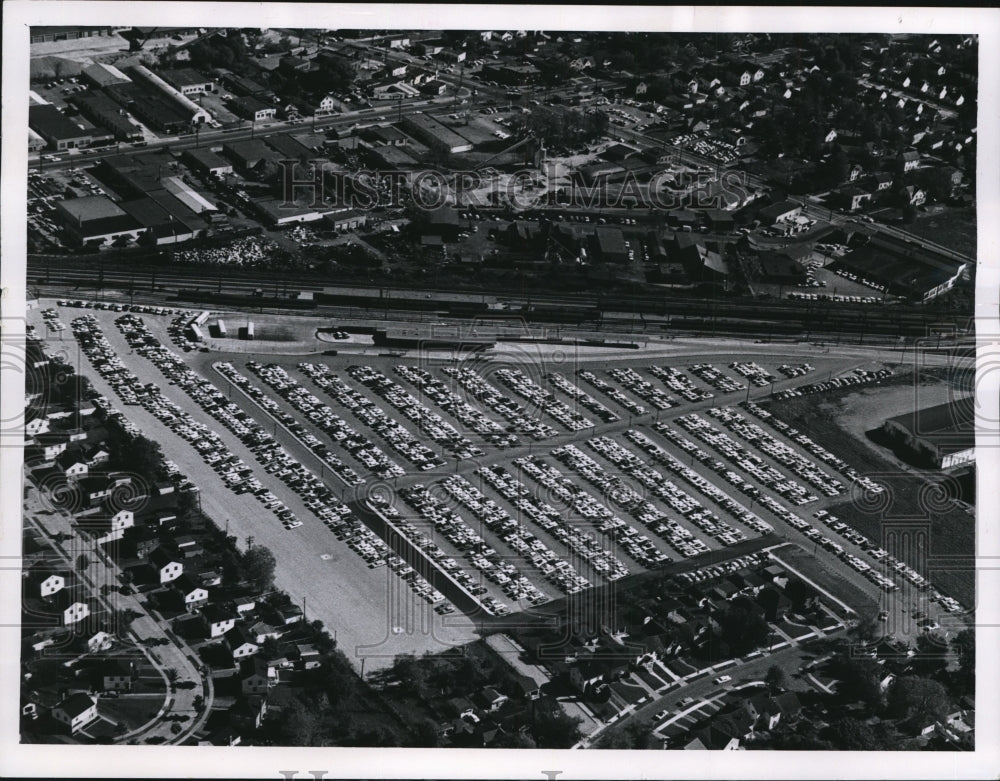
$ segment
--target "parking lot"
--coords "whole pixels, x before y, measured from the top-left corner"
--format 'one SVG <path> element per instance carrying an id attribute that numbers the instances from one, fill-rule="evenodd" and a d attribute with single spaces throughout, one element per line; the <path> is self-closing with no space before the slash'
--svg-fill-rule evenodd
<path id="1" fill-rule="evenodd" d="M 578 369 L 534 372 L 524 365 L 447 364 L 355 355 L 302 359 L 278 355 L 268 364 L 239 353 L 177 352 L 182 324 L 196 313 L 151 309 L 133 313 L 120 304 L 88 309 L 72 325 L 105 388 L 135 410 L 137 425 L 154 433 L 177 468 L 200 485 L 206 510 L 215 520 L 229 519 L 237 534 L 270 546 L 278 559 L 279 586 L 300 595 L 363 656 L 363 648 L 427 648 L 471 630 L 444 591 L 462 595 L 476 617 L 501 616 L 650 569 L 775 532 L 830 554 L 823 561 L 856 589 L 887 609 L 903 584 L 920 590 L 947 612 L 963 609 L 913 570 L 826 512 L 827 505 L 870 483 L 841 458 L 747 400 L 748 394 L 799 394 L 879 381 L 887 374 L 841 365 L 813 381 L 834 360 L 782 363 L 771 358 L 581 361 Z M 37 322 L 57 331 L 51 311 L 40 310 Z M 393 616 L 400 595 L 418 608 Z M 365 520 L 376 515 L 386 526 L 376 531 Z"/>

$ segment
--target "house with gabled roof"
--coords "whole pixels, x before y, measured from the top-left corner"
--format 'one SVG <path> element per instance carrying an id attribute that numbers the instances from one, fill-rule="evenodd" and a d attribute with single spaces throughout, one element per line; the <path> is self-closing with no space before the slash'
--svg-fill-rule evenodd
<path id="1" fill-rule="evenodd" d="M 52 709 L 51 714 L 54 719 L 66 725 L 73 734 L 97 718 L 97 705 L 96 700 L 81 692 L 77 692 L 68 696 L 61 701 Z"/>
<path id="2" fill-rule="evenodd" d="M 166 584 L 176 579 L 182 575 L 184 570 L 183 562 L 176 556 L 166 548 L 161 546 L 154 549 L 149 555 L 148 560 L 156 572 L 158 579 L 161 584 Z"/>
<path id="3" fill-rule="evenodd" d="M 238 617 L 234 612 L 215 604 L 207 604 L 201 610 L 201 615 L 211 638 L 222 637 L 234 627 Z"/>

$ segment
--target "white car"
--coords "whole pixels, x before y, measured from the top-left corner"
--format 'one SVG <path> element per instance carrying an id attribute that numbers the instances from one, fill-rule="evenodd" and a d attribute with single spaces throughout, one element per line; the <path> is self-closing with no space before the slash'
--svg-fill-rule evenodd
<path id="1" fill-rule="evenodd" d="M 728 675 L 723 675 L 714 679 L 714 682 L 719 685 L 723 685 L 724 684 L 732 681 L 732 677 Z"/>

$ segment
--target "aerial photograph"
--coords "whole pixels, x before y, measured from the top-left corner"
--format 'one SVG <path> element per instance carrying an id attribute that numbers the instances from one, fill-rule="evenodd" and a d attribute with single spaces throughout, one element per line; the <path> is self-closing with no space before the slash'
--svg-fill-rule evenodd
<path id="1" fill-rule="evenodd" d="M 28 101 L 27 230 L 23 485 L 8 480 L 21 516 L 20 744 L 331 747 L 976 752 L 976 469 L 975 410 L 979 36 L 949 34 L 78 26 L 31 26 Z"/>

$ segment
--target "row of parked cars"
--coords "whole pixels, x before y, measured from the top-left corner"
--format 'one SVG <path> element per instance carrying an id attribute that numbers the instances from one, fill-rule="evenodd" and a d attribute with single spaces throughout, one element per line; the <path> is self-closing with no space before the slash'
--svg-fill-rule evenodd
<path id="1" fill-rule="evenodd" d="M 57 305 L 61 307 L 98 309 L 107 311 L 124 312 L 129 312 L 137 314 L 148 314 L 164 316 L 174 315 L 181 311 L 173 308 L 148 305 L 107 302 L 99 302 L 76 300 L 62 299 L 57 301 Z"/>
<path id="2" fill-rule="evenodd" d="M 213 365 L 215 369 L 273 418 L 277 420 L 288 430 L 346 485 L 355 486 L 365 482 L 356 471 L 330 451 L 329 447 L 288 413 L 284 412 L 276 401 L 228 362 L 218 362 Z M 308 417 L 331 438 L 343 435 L 346 440 L 353 431 L 330 413 L 328 417 L 323 415 L 318 405 L 300 403 L 300 396 L 308 396 L 307 392 L 295 383 L 294 388 L 300 392 L 297 396 L 289 387 L 293 382 L 280 367 L 265 367 L 255 361 L 249 361 L 246 366 L 266 383 L 285 397 L 295 408 L 304 413 L 308 411 Z M 283 388 L 287 394 L 282 393 Z"/>
<path id="3" fill-rule="evenodd" d="M 500 382 L 520 396 L 546 412 L 558 421 L 570 431 L 577 432 L 594 426 L 594 422 L 575 411 L 559 400 L 552 392 L 541 387 L 527 376 L 522 370 L 504 367 L 496 370 L 495 375 Z"/>
<path id="4" fill-rule="evenodd" d="M 858 485 L 870 495 L 881 493 L 885 488 L 867 476 L 860 473 L 844 460 L 822 447 L 807 435 L 801 432 L 774 416 L 770 412 L 753 401 L 742 402 L 740 406 L 798 444 L 825 464 L 832 467 L 845 477 Z"/>
<path id="5" fill-rule="evenodd" d="M 41 315 L 48 329 L 53 332 L 61 332 L 65 330 L 65 326 L 59 319 L 58 313 L 55 309 L 49 308 L 42 311 Z"/>
<path id="6" fill-rule="evenodd" d="M 885 368 L 874 371 L 859 369 L 855 369 L 852 374 L 841 377 L 833 378 L 825 382 L 812 383 L 780 391 L 773 396 L 777 399 L 783 399 L 814 394 L 845 387 L 856 386 L 877 383 L 893 374 L 891 369 Z"/>
<path id="7" fill-rule="evenodd" d="M 707 411 L 709 415 L 722 421 L 729 429 L 791 471 L 808 482 L 827 496 L 832 497 L 840 495 L 844 489 L 844 484 L 831 476 L 817 464 L 794 448 L 781 442 L 765 431 L 758 425 L 750 422 L 734 408 L 714 408 Z"/>
<path id="8" fill-rule="evenodd" d="M 789 478 L 755 454 L 749 451 L 704 418 L 694 413 L 677 419 L 678 424 L 688 432 L 720 453 L 731 463 L 754 477 L 766 487 L 795 505 L 802 505 L 817 501 L 818 497 L 796 481 Z"/>
<path id="9" fill-rule="evenodd" d="M 444 382 L 436 378 L 429 372 L 416 366 L 396 365 L 394 371 L 416 387 L 442 409 L 451 414 L 464 425 L 481 436 L 493 445 L 501 449 L 516 447 L 519 443 L 517 436 L 506 431 L 504 426 L 464 399 Z"/>
<path id="10" fill-rule="evenodd" d="M 711 364 L 704 363 L 690 366 L 689 370 L 704 382 L 724 393 L 730 393 L 745 390 L 746 386 L 736 381 L 724 374 Z"/>
<path id="11" fill-rule="evenodd" d="M 628 567 L 601 544 L 601 540 L 591 533 L 583 531 L 579 525 L 570 522 L 564 514 L 537 496 L 504 466 L 496 464 L 478 469 L 475 473 L 515 507 L 520 513 L 520 529 L 527 533 L 523 522 L 525 516 L 552 536 L 560 540 L 581 559 L 588 562 L 593 569 L 610 582 L 621 578 L 628 574 Z M 591 586 L 590 582 L 574 571 L 568 563 L 552 562 L 555 572 L 549 573 L 543 565 L 541 569 L 545 577 L 556 577 L 555 584 L 570 594 Z M 528 461 L 523 471 L 535 470 L 537 476 L 543 472 Z M 518 544 L 512 541 L 510 546 L 518 551 Z"/>
<path id="12" fill-rule="evenodd" d="M 616 368 L 609 370 L 610 376 L 633 393 L 656 409 L 661 411 L 677 406 L 677 402 L 667 394 L 645 379 L 637 372 L 630 368 Z"/>
<path id="13" fill-rule="evenodd" d="M 472 513 L 475 518 L 492 531 L 510 548 L 531 562 L 532 567 L 563 592 L 569 594 L 577 593 L 592 585 L 570 563 L 562 558 L 541 539 L 516 520 L 493 500 L 488 498 L 465 478 L 458 475 L 452 475 L 442 480 L 440 484 L 451 497 Z M 497 581 L 509 598 L 526 599 L 533 605 L 542 604 L 543 600 L 531 594 L 526 585 L 511 577 L 508 572 Z"/>
<path id="14" fill-rule="evenodd" d="M 695 500 L 669 481 L 665 481 L 663 476 L 634 453 L 609 437 L 601 437 L 587 442 L 589 446 L 636 480 L 677 513 L 690 519 L 701 518 L 706 512 Z M 641 503 L 635 505 L 630 509 L 631 515 L 648 529 L 662 539 L 675 551 L 687 558 L 707 552 L 709 548 L 706 543 L 648 499 L 643 499 Z M 718 527 L 713 530 L 722 532 Z"/>
<path id="15" fill-rule="evenodd" d="M 400 385 L 372 367 L 368 366 L 349 366 L 347 372 L 350 376 L 385 400 L 414 424 L 421 434 L 450 452 L 457 458 L 466 459 L 484 456 L 485 452 L 457 430 L 450 422 L 424 405 Z"/>
<path id="16" fill-rule="evenodd" d="M 300 363 L 297 368 L 340 405 L 344 406 L 373 431 L 384 439 L 393 450 L 424 472 L 446 463 L 441 457 L 421 442 L 376 403 L 349 385 L 323 364 Z M 386 465 L 380 461 L 376 463 L 375 452 L 379 452 L 373 442 L 362 437 L 366 455 L 360 460 L 374 472 L 384 477 L 397 477 L 406 473 L 398 464 Z"/>
<path id="17" fill-rule="evenodd" d="M 800 376 L 803 376 L 814 370 L 814 367 L 807 363 L 793 365 L 783 364 L 778 367 L 778 371 L 785 376 L 789 378 L 796 378 Z"/>
<path id="18" fill-rule="evenodd" d="M 587 370 L 579 370 L 578 375 L 580 378 L 602 392 L 625 409 L 632 415 L 640 415 L 646 413 L 646 408 L 629 398 L 624 392 L 605 381 L 597 377 L 594 373 Z"/>
<path id="19" fill-rule="evenodd" d="M 675 576 L 675 580 L 683 584 L 691 585 L 719 579 L 745 568 L 755 568 L 761 566 L 765 558 L 765 554 L 759 553 L 753 553 L 717 564 L 686 571 Z"/>
<path id="20" fill-rule="evenodd" d="M 434 543 L 435 551 L 440 551 L 438 564 L 492 615 L 507 615 L 510 611 L 509 606 L 498 602 L 489 595 L 487 587 L 482 584 L 483 577 L 501 586 L 501 573 L 508 582 L 514 581 L 520 583 L 520 574 L 515 572 L 515 578 L 504 572 L 503 564 L 508 563 L 489 545 L 485 539 L 468 525 L 457 512 L 448 507 L 421 483 L 400 489 L 399 494 L 403 501 L 417 512 L 422 525 L 429 524 L 434 531 L 458 549 L 466 560 L 479 575 L 476 579 L 442 549 Z M 544 597 L 539 591 L 536 596 Z"/>
<path id="21" fill-rule="evenodd" d="M 653 376 L 661 380 L 671 390 L 690 402 L 698 402 L 714 398 L 714 394 L 705 390 L 696 387 L 687 375 L 674 367 L 664 366 L 651 366 L 647 369 Z"/>
<path id="22" fill-rule="evenodd" d="M 155 365 L 167 379 L 168 383 L 179 387 L 206 412 L 247 443 L 261 429 L 259 424 L 228 399 L 210 382 L 198 376 L 181 358 L 159 343 L 146 326 L 143 320 L 130 313 L 116 319 L 116 324 L 132 348 Z M 251 492 L 258 501 L 275 514 L 285 529 L 293 529 L 302 525 L 293 512 L 255 477 L 251 468 L 231 452 L 214 430 L 208 438 L 190 440 L 207 464 L 215 470 L 226 485 L 237 494 Z M 178 431 L 183 437 L 188 426 L 181 425 Z"/>
<path id="23" fill-rule="evenodd" d="M 546 375 L 546 380 L 581 406 L 598 417 L 604 423 L 617 422 L 620 418 L 606 406 L 559 373 L 551 372 Z M 619 393 L 626 403 L 633 404 L 624 395 Z"/>
<path id="24" fill-rule="evenodd" d="M 729 364 L 729 367 L 747 379 L 756 387 L 764 387 L 778 378 L 772 374 L 755 362 L 749 362 L 734 362 Z"/>
<path id="25" fill-rule="evenodd" d="M 251 360 L 246 367 L 334 442 L 338 444 L 356 460 L 377 476 L 390 479 L 404 474 L 403 469 L 393 461 L 377 446 L 364 437 L 334 412 L 327 404 L 316 397 L 290 376 L 284 368 L 274 364 L 264 365 Z M 277 402 L 266 397 L 258 388 L 250 394 L 273 416 L 278 418 L 289 429 L 343 481 L 349 485 L 360 485 L 364 480 L 357 472 L 332 453 L 327 445 L 312 434 L 290 414 L 282 412 Z"/>
<path id="26" fill-rule="evenodd" d="M 618 476 L 610 473 L 601 465 L 574 445 L 567 445 L 552 451 L 552 455 L 578 475 L 600 491 L 605 501 L 622 508 L 634 515 L 640 512 L 656 509 Z M 635 531 L 630 525 L 627 530 L 622 530 L 622 539 L 620 543 L 633 558 L 647 568 L 652 568 L 672 560 L 668 556 L 658 549 L 650 538 L 642 534 L 631 534 Z"/>
<path id="27" fill-rule="evenodd" d="M 476 399 L 484 403 L 494 412 L 509 421 L 508 431 L 524 433 L 539 442 L 559 435 L 559 431 L 552 426 L 539 420 L 537 415 L 532 415 L 520 404 L 510 397 L 501 392 L 471 367 L 444 367 L 442 371 Z"/>
<path id="28" fill-rule="evenodd" d="M 693 469 L 667 451 L 642 432 L 631 430 L 624 436 L 655 460 L 683 479 L 702 494 L 717 504 L 743 525 L 762 535 L 772 531 L 772 527 L 747 508 L 739 504 Z M 668 481 L 663 484 L 686 497 L 686 505 L 678 509 L 682 515 L 708 534 L 725 545 L 732 545 L 747 537 L 741 530 L 722 520 L 687 493 Z M 692 442 L 685 439 L 675 430 L 663 423 L 654 423 L 654 429 L 690 454 L 692 461 L 696 459 L 703 463 L 714 463 L 712 457 Z"/>

